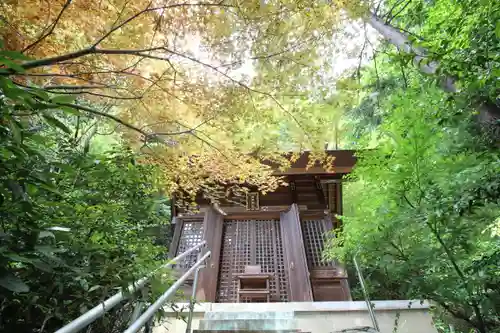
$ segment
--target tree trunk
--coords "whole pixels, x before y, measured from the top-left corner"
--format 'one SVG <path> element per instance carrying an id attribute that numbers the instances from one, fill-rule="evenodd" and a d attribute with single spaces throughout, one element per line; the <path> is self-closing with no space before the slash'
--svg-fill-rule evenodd
<path id="1" fill-rule="evenodd" d="M 394 45 L 400 50 L 408 54 L 414 54 L 414 62 L 420 69 L 424 73 L 431 75 L 435 75 L 439 67 L 439 63 L 436 61 L 426 61 L 427 55 L 426 49 L 414 47 L 409 39 L 408 35 L 402 32 L 396 28 L 384 22 L 377 16 L 371 13 L 368 23 L 376 30 L 387 40 Z M 443 82 L 443 89 L 448 92 L 457 92 L 457 89 L 455 85 L 455 80 L 450 76 L 445 76 Z"/>
<path id="2" fill-rule="evenodd" d="M 436 61 L 428 61 L 427 52 L 425 49 L 413 46 L 407 34 L 403 33 L 398 29 L 386 23 L 373 13 L 371 13 L 367 22 L 385 38 L 389 42 L 405 53 L 414 55 L 413 61 L 418 68 L 424 73 L 431 75 L 436 75 L 440 64 Z M 480 121 L 490 123 L 495 121 L 500 118 L 500 108 L 495 104 L 488 101 L 483 101 L 477 106 L 480 116 Z M 442 75 L 441 85 L 444 90 L 451 93 L 458 92 L 455 84 L 456 80 L 451 75 Z"/>

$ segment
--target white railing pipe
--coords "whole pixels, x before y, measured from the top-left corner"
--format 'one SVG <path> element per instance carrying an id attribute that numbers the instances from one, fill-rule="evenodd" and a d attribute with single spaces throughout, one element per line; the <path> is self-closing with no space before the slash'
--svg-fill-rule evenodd
<path id="1" fill-rule="evenodd" d="M 146 276 L 129 285 L 127 289 L 119 292 L 93 308 L 55 332 L 56 333 L 75 333 L 87 326 L 102 316 L 126 298 L 135 291 L 141 289 L 158 270 L 171 266 L 193 252 L 199 249 L 207 243 L 204 241 L 184 252 L 158 268 Z"/>
<path id="2" fill-rule="evenodd" d="M 162 295 L 129 327 L 122 333 L 135 333 L 139 331 L 155 314 L 164 304 L 177 290 L 185 281 L 199 266 L 203 264 L 206 259 L 210 256 L 211 252 L 207 251 L 185 274 L 181 277 Z"/>

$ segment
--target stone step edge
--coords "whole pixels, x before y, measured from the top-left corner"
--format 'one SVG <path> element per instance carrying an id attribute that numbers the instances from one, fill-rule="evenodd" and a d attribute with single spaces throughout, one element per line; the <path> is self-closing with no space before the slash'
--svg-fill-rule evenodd
<path id="1" fill-rule="evenodd" d="M 236 312 L 224 311 L 211 311 L 204 314 L 204 319 L 209 320 L 239 319 L 295 319 L 295 313 L 292 311 L 270 312 L 264 311 L 240 311 Z"/>
<path id="2" fill-rule="evenodd" d="M 265 333 L 304 333 L 303 331 L 299 330 L 283 328 L 278 328 L 274 329 L 270 328 L 264 328 L 260 329 L 256 328 L 223 328 L 219 329 L 215 328 L 200 328 L 193 331 L 204 332 L 216 332 L 221 333 L 228 332 L 226 333 L 233 332 L 246 332 L 250 333 L 254 332 Z"/>
<path id="3" fill-rule="evenodd" d="M 247 333 L 310 333 L 308 332 L 304 332 L 299 329 L 281 330 L 218 330 L 200 329 L 196 329 L 192 331 L 195 333 Z"/>
<path id="4" fill-rule="evenodd" d="M 249 330 L 254 331 L 259 330 L 293 330 L 297 329 L 296 320 L 290 319 L 240 319 L 234 320 L 200 320 L 198 329 L 203 330 Z"/>

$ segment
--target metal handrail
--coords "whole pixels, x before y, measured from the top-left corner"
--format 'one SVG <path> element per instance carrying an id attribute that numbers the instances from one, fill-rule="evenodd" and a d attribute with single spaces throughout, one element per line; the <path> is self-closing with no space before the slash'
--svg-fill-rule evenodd
<path id="1" fill-rule="evenodd" d="M 188 255 L 206 245 L 206 241 L 204 241 L 189 249 L 158 268 L 146 276 L 129 285 L 127 289 L 119 292 L 93 308 L 55 332 L 56 333 L 75 333 L 89 325 L 109 311 L 122 301 L 126 299 L 134 292 L 144 287 L 151 277 L 160 270 L 171 266 Z M 210 251 L 208 251 L 198 262 L 159 298 L 163 300 L 162 304 L 167 299 L 163 299 L 163 296 L 168 293 L 167 297 L 173 292 L 170 292 L 175 285 L 176 289 L 172 291 L 176 291 L 189 276 L 204 260 L 210 256 Z M 135 321 L 129 328 L 126 332 L 133 326 L 134 326 L 137 321 Z M 150 307 L 147 311 L 159 301 L 157 301 Z M 159 309 L 159 306 L 153 313 Z M 183 282 L 178 283 L 181 279 Z M 141 315 L 138 320 L 142 317 Z"/>
<path id="2" fill-rule="evenodd" d="M 176 292 L 179 287 L 181 287 L 184 282 L 199 266 L 203 264 L 206 259 L 211 255 L 211 251 L 207 251 L 184 275 L 180 278 L 162 295 L 132 324 L 122 333 L 135 333 L 139 331 L 154 315 L 163 305 L 167 301 L 170 296 Z"/>
<path id="3" fill-rule="evenodd" d="M 192 293 L 189 306 L 189 311 L 186 329 L 185 333 L 192 333 L 191 327 L 192 325 L 192 319 L 193 315 L 194 307 L 196 303 L 196 296 L 199 273 L 200 269 L 206 267 L 204 266 L 199 266 L 196 270 L 195 272 L 193 284 L 192 289 Z"/>
<path id="4" fill-rule="evenodd" d="M 365 281 L 361 271 L 361 269 L 358 263 L 356 258 L 358 254 L 354 255 L 353 260 L 355 267 L 363 292 L 365 300 L 372 323 L 373 327 L 376 331 L 380 332 L 379 326 L 375 316 L 373 306 L 370 299 L 368 292 L 366 288 Z"/>

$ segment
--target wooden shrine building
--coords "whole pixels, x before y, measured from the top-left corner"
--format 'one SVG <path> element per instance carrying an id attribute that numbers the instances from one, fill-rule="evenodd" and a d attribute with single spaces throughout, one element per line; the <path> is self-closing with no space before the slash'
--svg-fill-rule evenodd
<path id="1" fill-rule="evenodd" d="M 346 272 L 338 262 L 326 262 L 321 258 L 325 243 L 325 233 L 340 225 L 335 214 L 342 214 L 342 177 L 351 171 L 356 161 L 353 150 L 327 151 L 335 157 L 334 172 L 329 172 L 318 166 L 307 169 L 308 153 L 304 153 L 288 170 L 276 174 L 284 177 L 289 186 L 283 186 L 269 194 L 248 193 L 241 204 L 213 206 L 201 198 L 197 202 L 200 214 L 188 215 L 174 208 L 175 229 L 170 251 L 172 257 L 205 240 L 212 253 L 206 268 L 201 270 L 197 290 L 197 301 L 214 302 L 291 302 L 314 301 L 342 301 L 351 300 Z M 193 254 L 176 265 L 179 270 L 191 267 L 196 260 L 197 254 Z"/>

